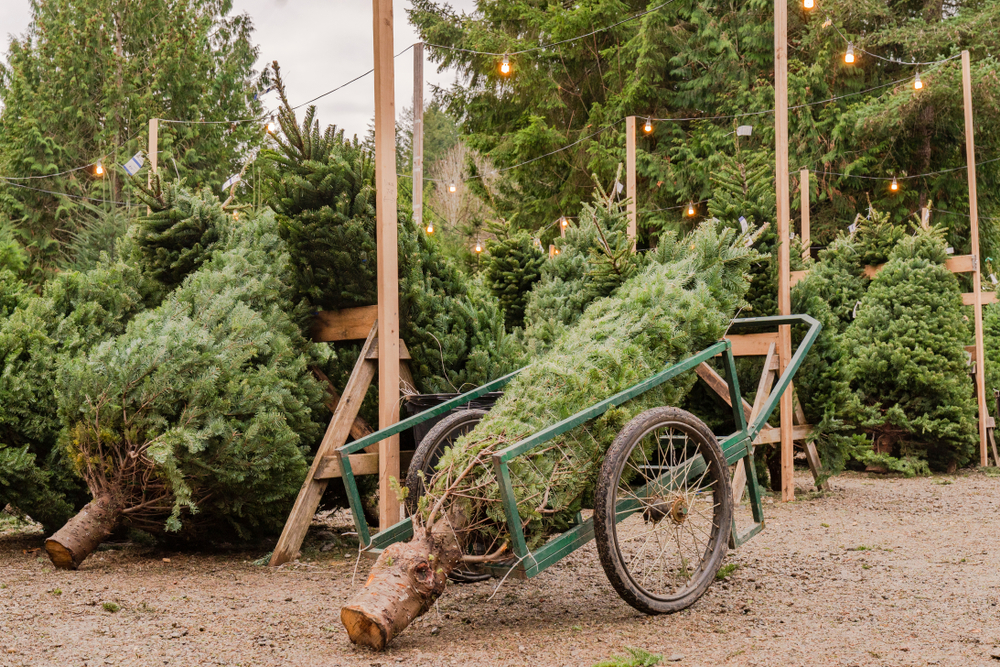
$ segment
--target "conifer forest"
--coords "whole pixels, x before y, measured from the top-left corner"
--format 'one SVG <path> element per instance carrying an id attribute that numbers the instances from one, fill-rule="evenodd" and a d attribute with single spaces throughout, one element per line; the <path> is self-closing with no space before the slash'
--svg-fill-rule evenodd
<path id="1" fill-rule="evenodd" d="M 9 0 L 0 76 L 0 665 L 668 665 L 1000 665 L 1000 435 L 1000 59 L 1000 3 L 982 0 L 579 0 L 378 0 L 340 5 L 234 0 Z"/>

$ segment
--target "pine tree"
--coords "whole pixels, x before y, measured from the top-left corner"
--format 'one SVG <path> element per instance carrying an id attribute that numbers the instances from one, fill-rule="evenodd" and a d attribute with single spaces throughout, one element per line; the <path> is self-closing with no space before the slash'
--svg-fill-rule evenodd
<path id="1" fill-rule="evenodd" d="M 545 256 L 541 249 L 535 246 L 531 237 L 525 230 L 510 232 L 486 243 L 487 259 L 484 272 L 492 293 L 498 299 L 503 309 L 507 328 L 512 329 L 523 325 L 525 308 L 531 289 L 540 278 Z"/>
<path id="2" fill-rule="evenodd" d="M 940 470 L 967 464 L 975 454 L 976 430 L 975 404 L 969 386 L 963 345 L 968 334 L 958 280 L 944 265 L 946 254 L 941 230 L 920 231 L 903 240 L 893 250 L 885 267 L 876 275 L 861 302 L 856 320 L 847 328 L 846 345 L 852 352 L 849 371 L 857 399 L 851 411 L 854 422 L 871 440 L 873 448 L 863 460 L 911 473 L 927 469 Z"/>
<path id="3" fill-rule="evenodd" d="M 45 543 L 54 564 L 75 568 L 121 521 L 146 530 L 196 536 L 248 538 L 273 533 L 281 528 L 306 470 L 304 454 L 322 431 L 322 390 L 308 369 L 308 346 L 288 313 L 293 311 L 287 252 L 271 216 L 264 215 L 226 230 L 224 246 L 158 305 L 135 318 L 121 335 L 63 364 L 58 377 L 59 410 L 66 427 L 63 444 L 94 497 L 85 510 Z"/>

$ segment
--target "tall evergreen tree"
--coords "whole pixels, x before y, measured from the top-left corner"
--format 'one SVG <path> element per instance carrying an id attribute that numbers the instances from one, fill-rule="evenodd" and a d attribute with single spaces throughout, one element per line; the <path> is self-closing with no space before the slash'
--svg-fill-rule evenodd
<path id="1" fill-rule="evenodd" d="M 488 254 L 484 273 L 491 291 L 499 300 L 505 314 L 505 323 L 509 330 L 523 325 L 525 308 L 531 289 L 541 276 L 541 270 L 545 260 L 545 254 L 535 245 L 530 235 L 524 229 L 516 232 L 510 232 L 486 243 L 486 250 Z"/>
<path id="2" fill-rule="evenodd" d="M 67 242 L 89 216 L 79 197 L 90 197 L 98 208 L 110 208 L 132 199 L 125 174 L 117 166 L 146 146 L 147 121 L 155 117 L 197 124 L 160 124 L 160 167 L 183 177 L 192 185 L 218 186 L 238 168 L 242 152 L 261 138 L 261 126 L 254 123 L 224 124 L 217 121 L 258 117 L 262 108 L 255 95 L 266 85 L 252 68 L 258 51 L 250 40 L 252 25 L 248 15 L 231 15 L 232 0 L 52 0 L 32 3 L 32 20 L 25 34 L 11 40 L 6 63 L 0 66 L 0 176 L 33 179 L 14 181 L 0 179 L 0 214 L 14 222 L 24 237 L 35 267 L 51 268 L 61 244 Z M 75 169 L 101 161 L 104 176 L 96 175 L 94 168 Z M 71 197 L 37 191 L 67 192 Z"/>

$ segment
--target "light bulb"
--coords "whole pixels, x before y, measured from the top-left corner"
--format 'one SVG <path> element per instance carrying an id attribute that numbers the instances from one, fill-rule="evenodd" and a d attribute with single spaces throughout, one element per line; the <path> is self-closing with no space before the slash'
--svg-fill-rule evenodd
<path id="1" fill-rule="evenodd" d="M 555 248 L 553 252 L 554 255 L 556 255 L 560 254 L 560 250 L 559 248 Z"/>
<path id="2" fill-rule="evenodd" d="M 277 131 L 277 125 L 273 118 L 267 122 L 266 127 L 266 131 L 271 134 L 275 134 Z"/>
<path id="3" fill-rule="evenodd" d="M 453 183 L 449 185 L 449 193 L 453 193 L 457 192 L 457 186 Z"/>
<path id="4" fill-rule="evenodd" d="M 431 235 L 434 231 L 434 228 L 432 223 L 429 223 L 426 228 L 426 232 Z"/>
<path id="5" fill-rule="evenodd" d="M 898 184 L 897 180 L 894 176 L 891 184 L 890 188 L 893 192 L 897 191 L 899 187 Z"/>
<path id="6" fill-rule="evenodd" d="M 653 129 L 653 127 L 651 122 L 651 118 L 647 118 L 647 119 L 643 128 L 644 132 L 647 134 L 651 133 Z"/>
<path id="7" fill-rule="evenodd" d="M 481 253 L 482 251 L 482 247 L 480 243 L 478 242 L 477 241 L 475 248 L 475 252 L 477 253 Z"/>
<path id="8" fill-rule="evenodd" d="M 696 212 L 693 203 L 689 203 L 689 206 L 687 210 L 687 215 L 690 216 L 694 216 Z"/>
<path id="9" fill-rule="evenodd" d="M 98 176 L 103 176 L 104 172 L 104 170 L 103 166 L 100 162 L 96 164 L 95 169 L 95 174 Z"/>
<path id="10" fill-rule="evenodd" d="M 511 71 L 511 67 L 508 56 L 504 54 L 502 62 L 500 66 L 500 70 L 501 74 L 505 75 L 509 75 Z"/>
<path id="11" fill-rule="evenodd" d="M 561 228 L 562 226 L 564 228 L 568 226 L 568 221 L 565 216 L 564 216 L 560 218 Z"/>
<path id="12" fill-rule="evenodd" d="M 923 84 L 920 77 L 919 72 L 917 72 L 915 77 L 914 86 L 915 90 L 919 90 L 923 88 Z"/>
<path id="13" fill-rule="evenodd" d="M 849 42 L 848 45 L 846 54 L 844 59 L 846 63 L 850 64 L 855 62 L 855 57 L 853 44 Z"/>
<path id="14" fill-rule="evenodd" d="M 806 9 L 813 9 L 815 5 L 814 0 L 803 0 L 803 7 Z"/>

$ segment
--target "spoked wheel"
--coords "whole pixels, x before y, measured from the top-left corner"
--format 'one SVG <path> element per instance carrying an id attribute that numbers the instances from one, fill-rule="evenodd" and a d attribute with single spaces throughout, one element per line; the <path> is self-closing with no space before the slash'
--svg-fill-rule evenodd
<path id="1" fill-rule="evenodd" d="M 434 475 L 436 466 L 446 447 L 450 446 L 461 436 L 466 434 L 475 428 L 488 411 L 479 409 L 469 409 L 459 411 L 445 417 L 431 429 L 418 445 L 411 460 L 406 479 L 406 485 L 409 491 L 407 495 L 406 504 L 408 513 L 412 515 L 416 512 L 418 500 L 425 492 L 425 481 L 429 481 Z M 490 574 L 484 574 L 470 570 L 465 568 L 452 570 L 447 577 L 457 583 L 473 583 L 491 578 Z"/>
<path id="2" fill-rule="evenodd" d="M 682 409 L 664 407 L 647 410 L 630 421 L 617 437 L 605 457 L 596 489 L 594 518 L 596 540 L 601 564 L 613 587 L 628 604 L 647 614 L 673 613 L 691 605 L 708 589 L 727 551 L 733 512 L 728 470 L 714 433 L 699 419 Z"/>

